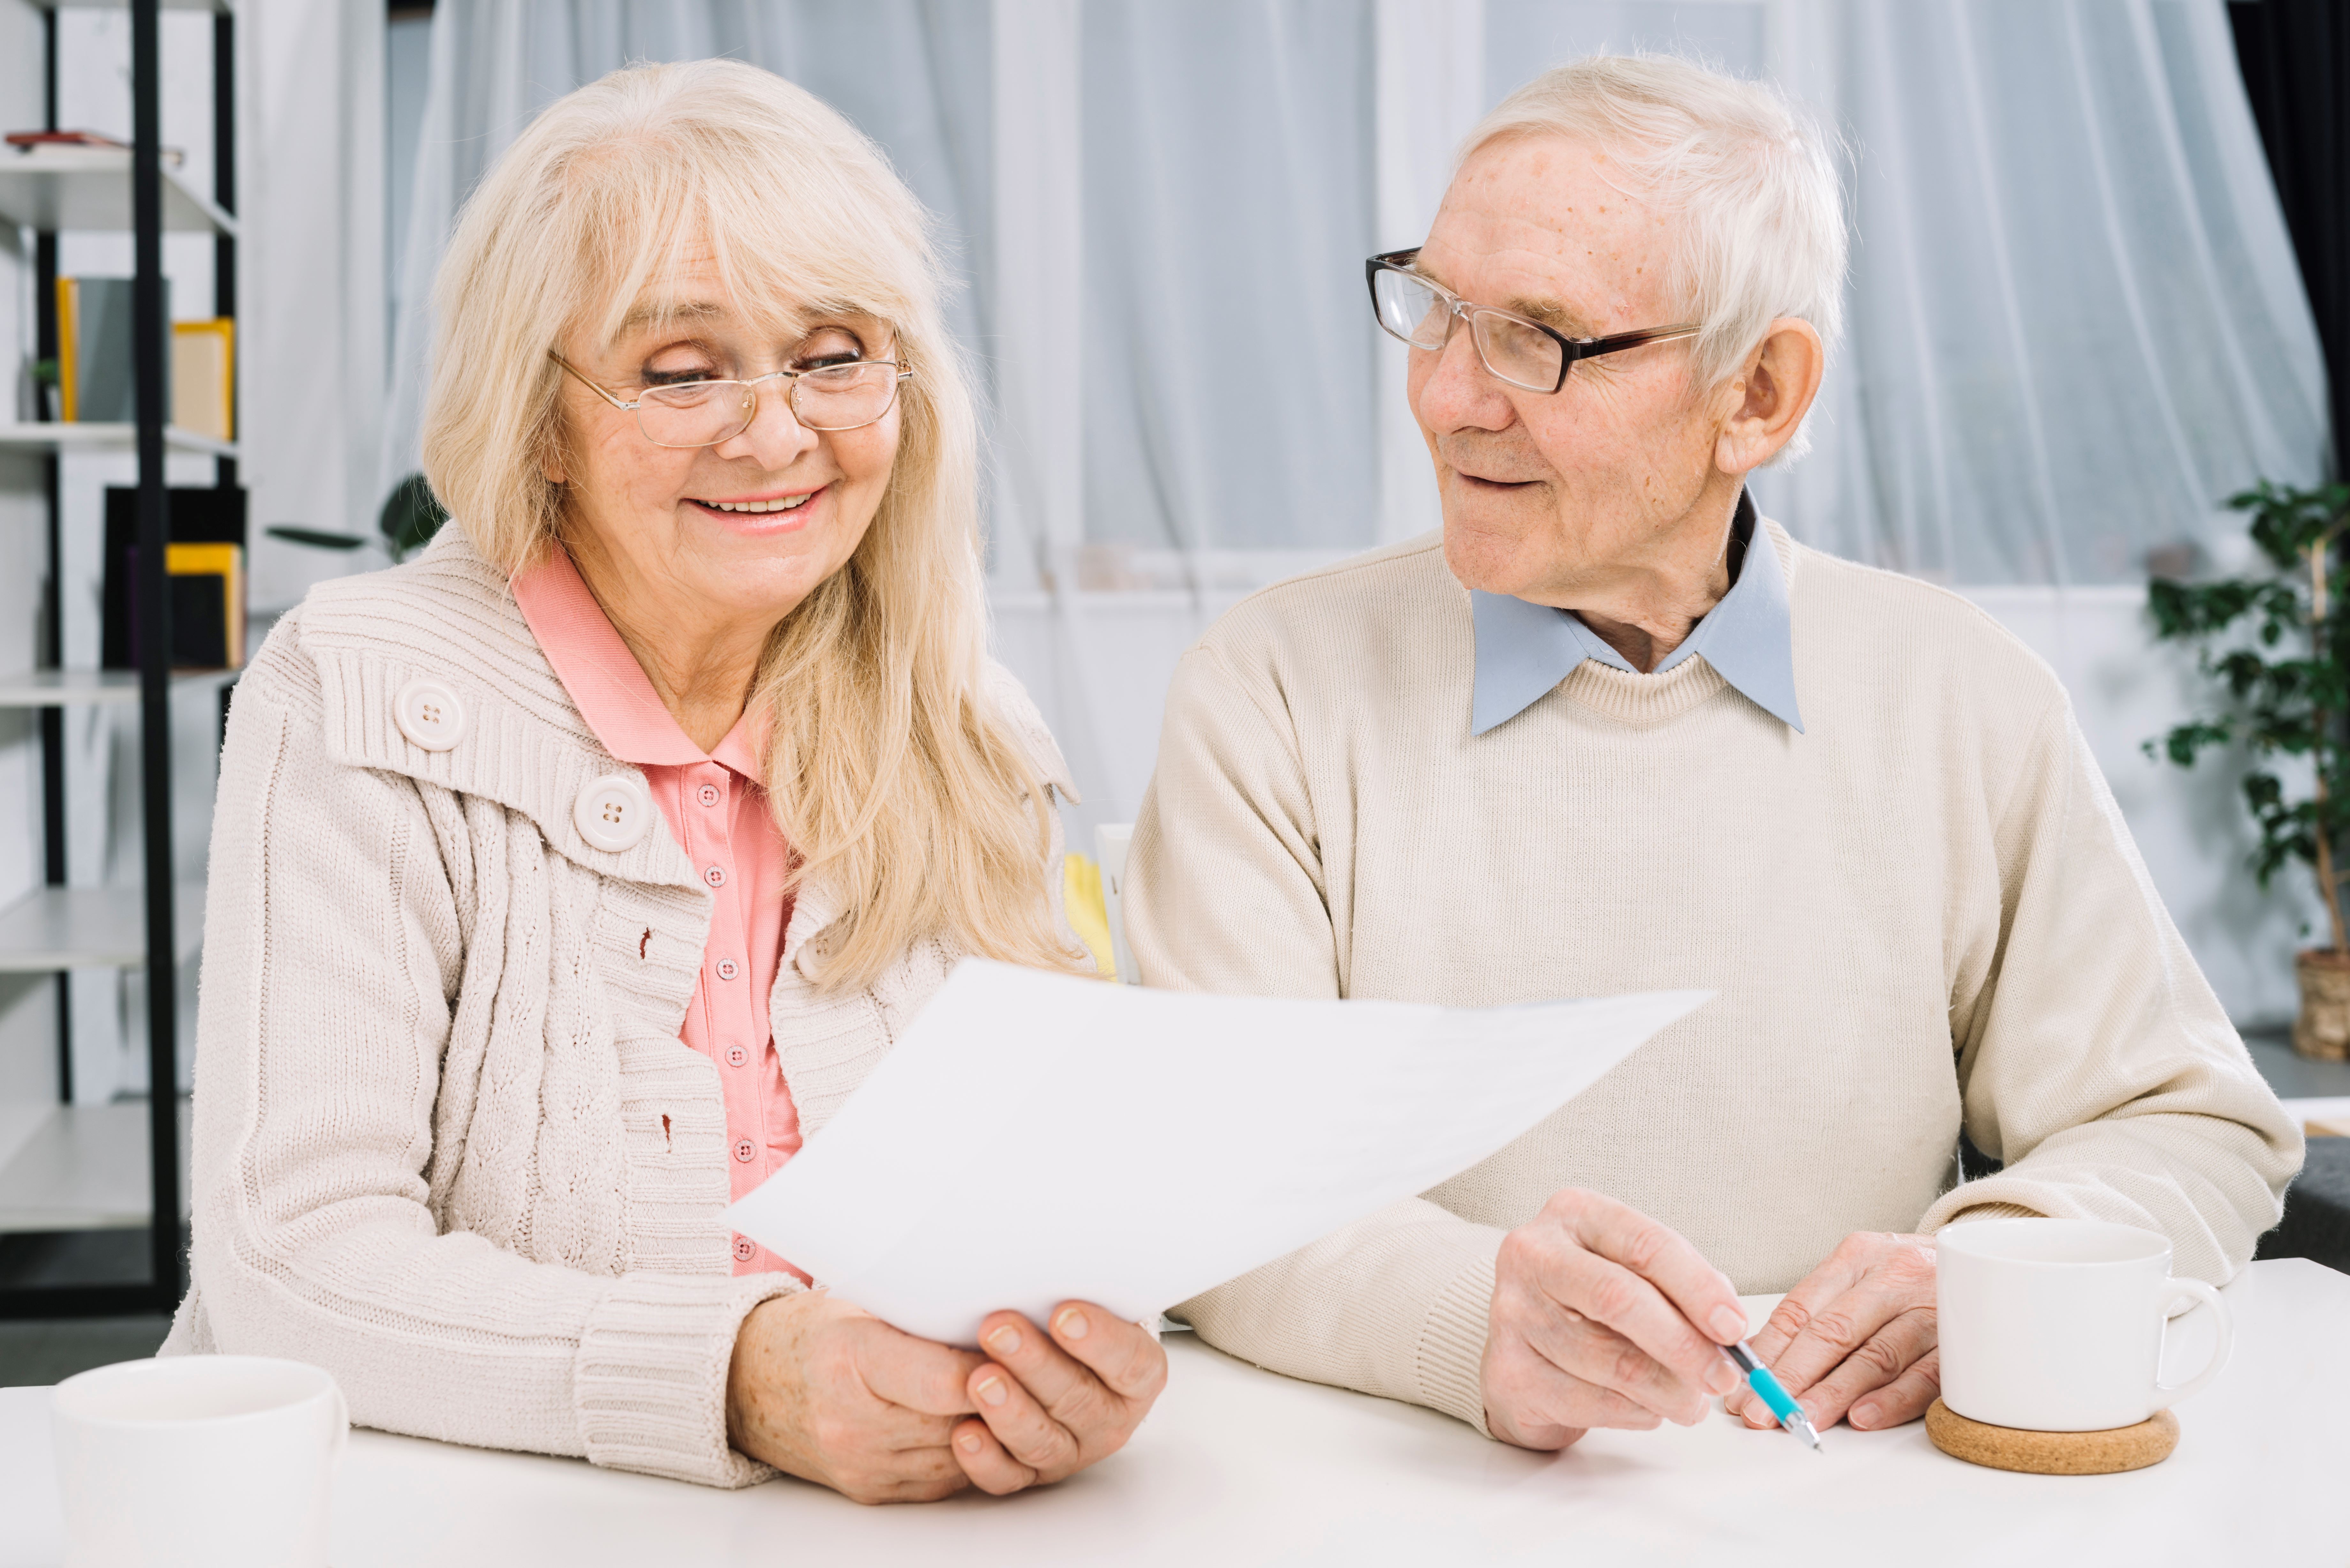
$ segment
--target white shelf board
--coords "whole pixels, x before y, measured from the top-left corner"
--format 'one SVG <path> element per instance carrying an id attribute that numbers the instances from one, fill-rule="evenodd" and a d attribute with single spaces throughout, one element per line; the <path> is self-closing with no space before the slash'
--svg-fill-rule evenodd
<path id="1" fill-rule="evenodd" d="M 0 1233 L 146 1227 L 151 1205 L 149 1107 L 143 1097 L 102 1105 L 55 1106 L 0 1168 Z M 181 1185 L 182 1219 L 189 1213 L 188 1183 L 183 1178 L 191 1129 L 190 1101 L 179 1101 L 180 1142 L 183 1172 Z"/>
<path id="2" fill-rule="evenodd" d="M 129 0 L 29 0 L 36 9 L 53 11 L 66 9 L 85 10 L 125 10 L 129 8 Z M 231 8 L 229 0 L 160 0 L 159 9 L 169 11 L 202 11 L 227 14 Z"/>
<path id="3" fill-rule="evenodd" d="M 137 426 L 129 422 L 0 422 L 0 448 L 14 447 L 69 452 L 127 452 L 136 449 Z M 237 444 L 177 427 L 167 426 L 163 434 L 166 450 L 233 459 L 241 456 Z"/>
<path id="4" fill-rule="evenodd" d="M 0 219 L 43 231 L 129 232 L 132 230 L 131 151 L 120 148 L 49 145 L 26 150 L 0 149 Z M 236 220 L 184 182 L 168 163 L 162 169 L 162 223 L 166 231 L 236 234 Z"/>
<path id="5" fill-rule="evenodd" d="M 134 706 L 140 701 L 140 672 L 133 670 L 43 670 L 0 676 L 0 710 L 33 708 L 113 705 Z M 174 693 L 193 690 L 216 690 L 243 673 L 238 670 L 176 671 L 170 680 Z"/>
<path id="6" fill-rule="evenodd" d="M 50 972 L 68 969 L 135 967 L 146 962 L 144 892 L 137 888 L 43 888 L 0 910 L 0 972 Z M 203 884 L 187 882 L 177 888 L 174 932 L 178 961 L 184 965 L 201 948 L 205 897 Z"/>

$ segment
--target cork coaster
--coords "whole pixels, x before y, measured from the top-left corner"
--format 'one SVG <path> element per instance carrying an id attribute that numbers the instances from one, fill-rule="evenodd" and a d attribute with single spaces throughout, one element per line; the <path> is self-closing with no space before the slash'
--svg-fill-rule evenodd
<path id="1" fill-rule="evenodd" d="M 2146 1468 L 2167 1459 L 2177 1446 L 2180 1426 L 2171 1411 L 2159 1411 L 2145 1422 L 2116 1429 L 2074 1432 L 2031 1431 L 1981 1423 L 1955 1413 L 1937 1397 L 1925 1417 L 1926 1430 L 1936 1447 L 1950 1456 L 1979 1465 L 2019 1472 L 2056 1475 L 2107 1474 Z"/>

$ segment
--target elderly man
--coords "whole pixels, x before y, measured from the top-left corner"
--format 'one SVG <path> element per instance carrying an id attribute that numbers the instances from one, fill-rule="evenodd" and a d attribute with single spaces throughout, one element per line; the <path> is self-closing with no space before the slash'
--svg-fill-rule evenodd
<path id="1" fill-rule="evenodd" d="M 1440 482 L 1442 531 L 1272 587 L 1232 609 L 1181 662 L 1128 865 L 1128 928 L 1146 983 L 1232 992 L 1482 1004 L 1658 988 L 1710 987 L 1717 997 L 1516 1143 L 1441 1186 L 1208 1293 L 1182 1309 L 1205 1339 L 1269 1368 L 1434 1407 L 1523 1447 L 1560 1449 L 1589 1428 L 1697 1420 L 1712 1393 L 1766 1426 L 1717 1348 L 1745 1333 L 1735 1293 L 1790 1293 L 1756 1344 L 1820 1426 L 1884 1427 L 1918 1417 L 1937 1392 L 1934 1231 L 1995 1213 L 2108 1218 L 2167 1233 L 2180 1272 L 2224 1281 L 2273 1221 L 2302 1147 L 2162 909 L 2053 673 L 1984 615 L 1949 592 L 1805 549 L 1745 498 L 1745 476 L 1795 449 L 1835 333 L 1846 244 L 1832 162 L 1770 91 L 1672 61 L 1597 58 L 1553 71 L 1507 101 L 1472 136 L 1425 245 L 1370 264 L 1379 325 L 1409 345 L 1409 394 Z M 1955 1186 L 1960 1129 L 2005 1168 Z"/>

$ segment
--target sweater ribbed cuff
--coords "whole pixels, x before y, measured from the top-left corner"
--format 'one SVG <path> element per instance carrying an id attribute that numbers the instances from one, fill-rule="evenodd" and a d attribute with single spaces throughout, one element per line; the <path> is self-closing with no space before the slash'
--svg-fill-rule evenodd
<path id="1" fill-rule="evenodd" d="M 1468 1423 L 1488 1438 L 1482 1383 L 1482 1360 L 1487 1340 L 1492 1300 L 1495 1286 L 1495 1260 L 1491 1255 L 1476 1259 L 1458 1273 L 1437 1295 L 1423 1322 L 1414 1361 L 1420 1403 Z"/>
<path id="2" fill-rule="evenodd" d="M 595 1464 L 715 1486 L 742 1487 L 763 1481 L 774 1472 L 731 1449 L 726 1428 L 726 1387 L 734 1343 L 743 1319 L 759 1303 L 802 1288 L 787 1274 L 753 1274 L 721 1279 L 633 1272 L 619 1278 L 588 1318 L 575 1365 L 575 1404 L 586 1456 Z"/>

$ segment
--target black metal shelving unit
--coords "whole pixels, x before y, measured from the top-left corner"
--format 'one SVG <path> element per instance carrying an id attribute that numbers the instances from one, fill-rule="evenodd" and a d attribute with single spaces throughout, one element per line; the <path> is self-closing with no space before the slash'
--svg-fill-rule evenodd
<path id="1" fill-rule="evenodd" d="M 149 1275 L 144 1282 L 0 1288 L 0 1318 L 62 1317 L 169 1310 L 186 1288 L 177 1062 L 178 974 L 202 929 L 200 910 L 176 884 L 172 827 L 172 704 L 174 687 L 221 688 L 221 679 L 175 680 L 171 668 L 166 451 L 211 452 L 220 487 L 237 483 L 236 448 L 170 430 L 161 236 L 167 228 L 209 227 L 214 235 L 214 313 L 236 314 L 234 17 L 223 0 L 177 0 L 170 8 L 213 12 L 213 189 L 209 204 L 164 172 L 161 154 L 161 0 L 130 0 L 133 143 L 126 171 L 89 167 L 30 177 L 22 198 L 48 218 L 34 220 L 38 353 L 57 357 L 57 227 L 128 227 L 134 243 L 133 316 L 137 420 L 131 427 L 92 427 L 43 423 L 0 429 L 0 444 L 44 452 L 48 567 L 41 651 L 45 667 L 5 693 L 6 705 L 39 709 L 44 802 L 44 888 L 0 915 L 0 968 L 56 971 L 60 1100 L 73 1101 L 69 970 L 97 964 L 144 968 L 148 1025 Z M 136 452 L 138 672 L 132 681 L 65 670 L 59 569 L 63 539 L 61 455 L 76 450 L 120 450 L 126 443 Z M 144 884 L 139 894 L 137 953 L 130 952 L 120 897 L 68 888 L 64 708 L 80 703 L 128 703 L 140 707 Z M 36 0 L 42 9 L 47 125 L 57 129 L 57 9 L 71 0 Z M 120 199 L 109 178 L 129 182 L 129 223 L 83 223 L 70 218 Z"/>

